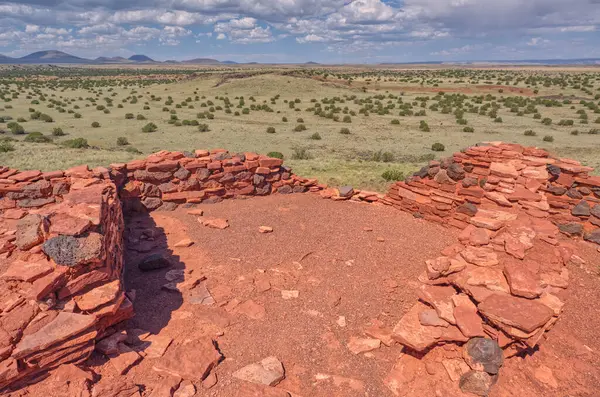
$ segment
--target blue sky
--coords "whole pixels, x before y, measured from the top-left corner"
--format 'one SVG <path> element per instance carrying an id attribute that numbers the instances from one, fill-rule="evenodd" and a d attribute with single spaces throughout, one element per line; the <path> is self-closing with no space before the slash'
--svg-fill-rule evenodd
<path id="1" fill-rule="evenodd" d="M 205 57 L 242 62 L 282 62 L 363 63 L 473 60 L 567 58 L 600 58 L 600 0 L 221 0 L 21 0 L 17 2 L 0 1 L 0 53 L 10 56 L 21 56 L 37 50 L 55 49 L 84 57 L 146 55 L 159 60 Z"/>

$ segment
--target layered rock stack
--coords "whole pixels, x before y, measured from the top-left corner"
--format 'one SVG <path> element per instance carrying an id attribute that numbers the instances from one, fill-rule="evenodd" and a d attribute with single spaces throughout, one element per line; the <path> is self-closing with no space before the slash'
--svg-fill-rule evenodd
<path id="1" fill-rule="evenodd" d="M 144 160 L 138 160 L 123 164 L 110 165 L 116 180 L 122 186 L 121 195 L 126 210 L 140 211 L 165 210 L 172 209 L 179 204 L 188 204 L 217 202 L 228 198 L 250 196 L 262 196 L 277 192 L 281 194 L 298 193 L 310 191 L 318 191 L 323 188 L 317 185 L 317 181 L 298 177 L 292 174 L 290 169 L 283 165 L 283 160 L 250 153 L 233 154 L 221 149 L 210 151 L 198 150 L 194 153 L 172 152 L 162 151 L 154 154 Z"/>
<path id="2" fill-rule="evenodd" d="M 384 202 L 429 220 L 465 229 L 469 224 L 494 223 L 483 210 L 496 208 L 509 213 L 523 212 L 537 219 L 548 219 L 557 225 L 562 232 L 570 236 L 580 236 L 587 240 L 600 244 L 600 177 L 588 175 L 593 169 L 573 160 L 551 157 L 547 151 L 535 148 L 497 142 L 469 148 L 446 159 L 432 162 L 404 182 L 398 182 L 391 187 Z"/>
<path id="3" fill-rule="evenodd" d="M 63 171 L 47 173 L 36 171 L 20 172 L 2 167 L 0 175 L 0 311 L 0 389 L 25 377 L 29 378 L 65 363 L 78 363 L 86 360 L 94 349 L 95 340 L 108 327 L 132 316 L 133 306 L 124 293 L 121 278 L 123 264 L 122 235 L 124 227 L 120 201 L 114 183 L 110 180 L 106 169 L 90 170 L 85 166 Z"/>
<path id="4" fill-rule="evenodd" d="M 565 291 L 569 284 L 569 273 L 566 265 L 570 263 L 581 264 L 582 259 L 575 255 L 572 245 L 559 242 L 559 233 L 583 236 L 586 240 L 597 242 L 600 205 L 600 179 L 587 175 L 591 169 L 571 160 L 551 158 L 544 150 L 499 143 L 469 148 L 449 159 L 431 163 L 406 181 L 393 185 L 385 201 L 416 216 L 461 228 L 458 242 L 442 251 L 441 256 L 427 261 L 425 271 L 420 277 L 419 301 L 401 320 L 393 330 L 393 338 L 411 350 L 423 353 L 438 345 L 449 343 L 461 344 L 483 338 L 494 342 L 505 358 L 527 351 L 532 351 L 557 321 L 564 305 Z M 466 369 L 459 383 L 463 391 L 486 396 L 497 379 L 498 372 L 483 371 L 465 352 Z"/>

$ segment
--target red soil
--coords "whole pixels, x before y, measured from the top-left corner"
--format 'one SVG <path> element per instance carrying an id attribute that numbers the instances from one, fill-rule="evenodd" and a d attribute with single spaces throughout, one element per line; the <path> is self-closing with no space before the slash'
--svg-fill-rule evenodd
<path id="1" fill-rule="evenodd" d="M 205 217 L 227 218 L 231 227 L 224 230 L 211 229 L 200 224 L 195 216 L 180 208 L 173 212 L 154 212 L 128 220 L 126 238 L 134 238 L 146 229 L 155 230 L 155 252 L 167 253 L 176 268 L 185 269 L 187 276 L 206 276 L 209 290 L 217 303 L 211 306 L 192 305 L 185 294 L 161 290 L 167 269 L 143 274 L 137 269 L 136 262 L 148 253 L 127 252 L 126 281 L 128 290 L 136 289 L 136 317 L 123 326 L 127 329 L 140 328 L 173 338 L 172 348 L 186 340 L 206 336 L 214 338 L 225 359 L 215 370 L 219 382 L 208 391 L 197 384 L 199 396 L 237 396 L 240 382 L 231 376 L 234 371 L 269 356 L 276 356 L 285 366 L 286 379 L 277 387 L 291 392 L 293 396 L 345 396 L 393 396 L 383 381 L 402 354 L 400 345 L 381 348 L 369 353 L 353 355 L 346 345 L 351 337 L 364 337 L 364 331 L 374 318 L 392 328 L 416 300 L 417 277 L 424 270 L 424 260 L 437 256 L 441 249 L 456 241 L 458 231 L 433 224 L 386 206 L 323 200 L 314 194 L 280 195 L 196 206 L 205 211 Z M 596 337 L 600 326 L 597 305 L 600 300 L 599 253 L 591 244 L 579 243 L 578 253 L 587 263 L 580 268 L 571 266 L 570 297 L 560 320 L 532 357 L 508 359 L 501 372 L 499 383 L 492 391 L 492 396 L 598 396 L 600 381 L 600 340 Z M 401 392 L 408 396 L 461 396 L 456 382 L 451 382 L 439 360 L 459 353 L 454 346 L 436 350 L 427 356 L 427 372 L 416 373 L 411 389 Z M 145 386 L 145 397 L 167 380 L 151 369 L 160 359 L 145 358 L 121 378 L 102 355 L 95 353 L 87 364 L 104 379 L 123 378 Z M 251 320 L 234 308 L 236 300 L 241 303 L 251 300 L 265 308 L 264 319 Z M 542 365 L 549 367 L 557 381 L 557 388 L 539 381 L 534 372 Z M 44 381 L 24 390 L 29 396 L 55 395 Z M 299 298 L 283 300 L 281 290 L 299 291 Z M 175 248 L 174 244 L 188 238 L 196 242 L 190 248 Z M 259 233 L 259 226 L 270 226 L 275 230 L 267 235 Z M 271 288 L 263 293 L 258 290 L 267 280 Z M 345 328 L 337 323 L 341 315 L 345 317 Z"/>

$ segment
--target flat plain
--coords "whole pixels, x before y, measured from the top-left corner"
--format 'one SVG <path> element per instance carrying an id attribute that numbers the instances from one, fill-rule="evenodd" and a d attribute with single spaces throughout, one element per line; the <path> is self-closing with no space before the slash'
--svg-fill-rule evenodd
<path id="1" fill-rule="evenodd" d="M 13 66 L 0 69 L 0 164 L 21 169 L 55 170 L 87 163 L 92 167 L 142 158 L 155 151 L 221 148 L 282 156 L 297 174 L 332 185 L 351 185 L 357 188 L 383 191 L 391 181 L 400 179 L 433 159 L 443 157 L 470 145 L 485 141 L 504 141 L 545 148 L 560 156 L 573 158 L 593 167 L 600 166 L 600 68 L 441 68 L 385 66 L 342 66 L 302 65 L 274 66 L 259 65 L 223 67 L 81 67 Z"/>

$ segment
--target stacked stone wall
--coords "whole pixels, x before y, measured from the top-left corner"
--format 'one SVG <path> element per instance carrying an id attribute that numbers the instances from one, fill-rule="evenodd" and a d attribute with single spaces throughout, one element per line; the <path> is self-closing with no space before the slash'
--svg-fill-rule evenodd
<path id="1" fill-rule="evenodd" d="M 123 254 L 123 215 L 115 184 L 111 181 L 108 170 L 100 168 L 93 171 L 84 166 L 64 171 L 45 173 L 34 171 L 20 171 L 4 168 L 0 170 L 0 388 L 66 363 L 78 363 L 86 360 L 94 349 L 95 339 L 101 336 L 107 328 L 133 315 L 133 305 L 126 295 L 122 284 Z"/>
<path id="2" fill-rule="evenodd" d="M 471 147 L 448 158 L 440 161 L 433 161 L 405 181 L 392 184 L 384 202 L 428 220 L 457 227 L 463 229 L 470 224 L 478 226 L 492 221 L 485 210 L 499 210 L 509 213 L 523 212 L 536 219 L 546 219 L 558 226 L 561 232 L 570 236 L 578 236 L 596 243 L 600 243 L 600 177 L 590 175 L 594 168 L 584 166 L 576 160 L 553 157 L 545 150 L 500 142 Z"/>

